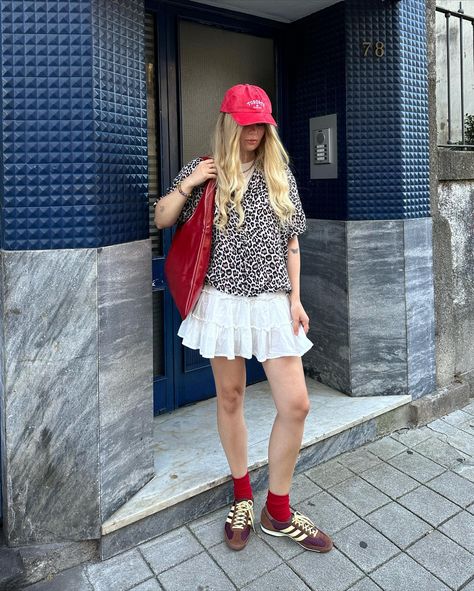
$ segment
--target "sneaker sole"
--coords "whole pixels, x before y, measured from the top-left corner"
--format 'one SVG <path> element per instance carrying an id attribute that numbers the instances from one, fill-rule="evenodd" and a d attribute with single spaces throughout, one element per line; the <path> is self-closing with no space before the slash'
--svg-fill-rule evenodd
<path id="1" fill-rule="evenodd" d="M 299 542 L 293 538 L 288 534 L 270 530 L 266 529 L 265 527 L 260 524 L 260 527 L 264 533 L 277 537 L 288 537 L 294 541 L 302 547 L 307 550 L 316 552 L 320 553 L 324 553 L 329 551 L 332 549 L 332 545 L 330 548 L 323 550 L 316 549 L 310 548 L 304 545 L 303 543 Z"/>
<path id="2" fill-rule="evenodd" d="M 227 547 L 234 551 L 240 551 L 244 549 L 247 545 L 247 544 L 244 545 L 240 547 L 237 547 L 231 546 L 227 539 L 225 539 L 225 540 Z"/>

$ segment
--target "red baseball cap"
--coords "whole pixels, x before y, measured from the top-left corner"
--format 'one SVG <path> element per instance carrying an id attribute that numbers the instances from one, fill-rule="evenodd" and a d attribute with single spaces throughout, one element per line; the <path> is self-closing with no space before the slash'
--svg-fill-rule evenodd
<path id="1" fill-rule="evenodd" d="M 256 123 L 266 123 L 278 126 L 272 115 L 272 107 L 270 99 L 264 90 L 258 86 L 247 84 L 238 84 L 227 90 L 223 99 L 220 110 L 222 112 L 229 113 L 238 124 L 242 126 L 249 125 Z"/>

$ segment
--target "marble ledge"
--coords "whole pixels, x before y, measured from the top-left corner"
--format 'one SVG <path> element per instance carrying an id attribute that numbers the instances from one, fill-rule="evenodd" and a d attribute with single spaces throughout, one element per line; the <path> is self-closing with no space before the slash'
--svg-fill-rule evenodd
<path id="1" fill-rule="evenodd" d="M 229 481 L 230 477 L 227 461 L 219 440 L 215 420 L 215 397 L 205 401 L 179 409 L 171 414 L 155 417 L 155 477 L 124 505 L 102 524 L 102 535 L 108 534 Z M 311 410 L 306 421 L 301 449 L 307 448 L 319 442 L 408 403 L 413 399 L 410 395 L 350 397 L 314 380 L 307 379 Z M 275 410 L 268 382 L 263 382 L 246 388 L 245 415 L 249 436 L 248 447 L 249 473 L 268 464 L 267 449 L 269 436 L 275 414 Z"/>

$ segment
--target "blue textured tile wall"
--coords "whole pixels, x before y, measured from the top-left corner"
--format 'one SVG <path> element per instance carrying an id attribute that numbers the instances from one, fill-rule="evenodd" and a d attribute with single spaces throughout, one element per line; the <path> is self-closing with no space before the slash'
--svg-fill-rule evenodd
<path id="1" fill-rule="evenodd" d="M 108 244 L 148 238 L 149 233 L 149 208 L 147 200 L 147 126 L 144 45 L 144 11 L 143 0 L 93 0 L 94 78 L 94 105 L 97 191 L 97 201 L 100 205 L 99 223 L 101 244 Z"/>
<path id="2" fill-rule="evenodd" d="M 290 124 L 288 145 L 294 168 L 302 201 L 307 217 L 323 219 L 345 219 L 347 214 L 345 163 L 345 74 L 344 3 L 340 2 L 290 26 L 291 42 L 287 45 L 292 49 L 289 85 L 289 114 Z M 310 180 L 309 143 L 309 118 L 338 112 L 338 149 L 339 179 Z"/>
<path id="3" fill-rule="evenodd" d="M 426 0 L 406 0 L 398 5 L 399 15 L 398 21 L 400 38 L 402 45 L 400 75 L 400 111 L 402 123 L 402 141 L 404 218 L 414 218 L 430 216 L 429 173 L 429 124 L 428 101 L 428 78 L 426 16 Z"/>
<path id="4" fill-rule="evenodd" d="M 290 120 L 289 145 L 305 211 L 308 217 L 320 219 L 397 219 L 429 216 L 429 157 L 427 71 L 424 0 L 403 0 L 394 4 L 377 0 L 346 0 L 291 25 L 292 69 L 290 76 Z M 308 118 L 334 112 L 338 113 L 338 179 L 310 180 Z M 372 43 L 383 41 L 385 54 L 379 58 L 370 53 L 364 58 L 364 41 Z"/>
<path id="5" fill-rule="evenodd" d="M 404 0 L 395 4 L 373 0 L 349 0 L 346 4 L 346 68 L 347 150 L 347 185 L 348 219 L 395 219 L 425 217 L 429 215 L 429 158 L 427 74 L 424 0 Z M 376 57 L 371 50 L 365 58 L 362 43 L 366 41 L 374 44 L 380 40 L 384 45 L 384 56 Z"/>
<path id="6" fill-rule="evenodd" d="M 143 60 L 143 0 L 75 0 L 39 1 L 12 0 L 1 3 L 3 184 L 2 191 L 3 218 L 1 247 L 5 249 L 42 249 L 91 247 L 148 238 L 148 208 L 146 196 L 146 93 Z"/>

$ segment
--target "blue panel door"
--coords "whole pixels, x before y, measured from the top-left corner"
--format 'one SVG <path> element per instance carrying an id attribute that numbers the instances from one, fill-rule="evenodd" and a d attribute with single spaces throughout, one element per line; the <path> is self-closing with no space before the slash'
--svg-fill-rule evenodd
<path id="1" fill-rule="evenodd" d="M 198 352 L 183 346 L 177 333 L 181 319 L 168 290 L 163 271 L 164 261 L 171 242 L 173 229 L 157 230 L 153 221 L 154 212 L 151 204 L 157 196 L 165 191 L 181 167 L 190 159 L 189 154 L 208 153 L 207 144 L 199 144 L 199 135 L 205 136 L 202 124 L 197 134 L 193 134 L 189 111 L 209 101 L 210 81 L 197 87 L 185 72 L 193 72 L 192 55 L 189 33 L 197 47 L 207 45 L 207 50 L 219 52 L 223 46 L 236 45 L 234 65 L 231 58 L 225 60 L 225 71 L 206 72 L 215 80 L 213 86 L 217 89 L 213 101 L 220 99 L 226 87 L 242 81 L 260 84 L 276 94 L 275 62 L 271 30 L 259 31 L 260 36 L 241 33 L 244 28 L 241 21 L 234 25 L 239 32 L 232 30 L 232 19 L 225 18 L 225 29 L 218 10 L 213 15 L 207 8 L 205 26 L 199 10 L 186 5 L 150 0 L 147 4 L 145 27 L 146 46 L 145 55 L 147 74 L 147 94 L 150 224 L 153 253 L 152 273 L 153 285 L 154 367 L 154 386 L 155 414 L 167 412 L 184 405 L 206 399 L 215 395 L 214 381 L 209 360 L 202 358 Z M 254 43 L 256 48 L 271 53 L 271 58 L 267 60 L 263 82 L 256 78 L 255 63 L 246 74 L 245 63 L 238 62 L 239 33 L 244 42 Z M 247 383 L 251 384 L 266 379 L 261 364 L 254 358 L 247 361 Z M 222 78 L 230 81 L 222 90 L 219 84 Z M 214 120 L 219 108 L 212 113 Z M 272 96 L 276 105 L 278 97 Z"/>

